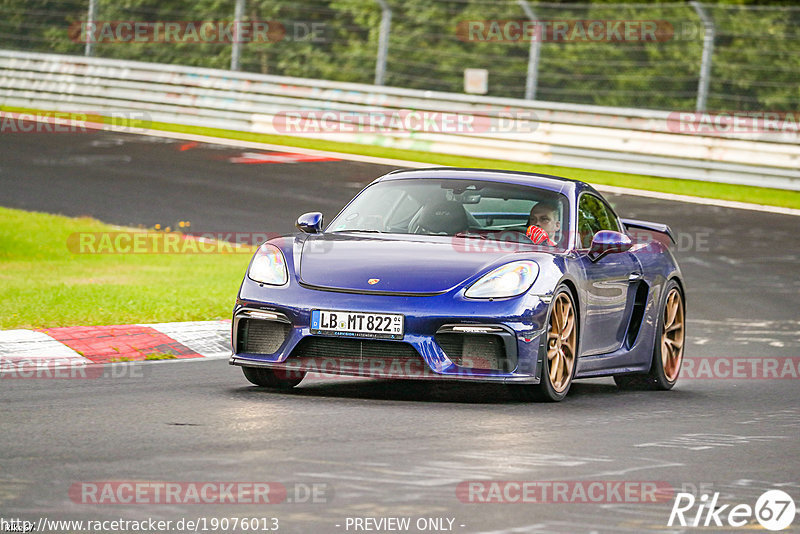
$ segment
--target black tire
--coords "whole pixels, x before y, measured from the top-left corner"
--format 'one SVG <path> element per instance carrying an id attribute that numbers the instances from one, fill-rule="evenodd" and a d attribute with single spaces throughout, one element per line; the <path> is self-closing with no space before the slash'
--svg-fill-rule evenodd
<path id="1" fill-rule="evenodd" d="M 279 369 L 275 369 L 255 367 L 242 367 L 243 375 L 253 384 L 259 386 L 280 389 L 291 389 L 300 383 L 306 375 L 306 371 L 299 371 L 293 370 L 289 372 Z"/>
<path id="2" fill-rule="evenodd" d="M 562 285 L 558 287 L 553 296 L 547 318 L 547 352 L 542 365 L 541 382 L 536 386 L 524 385 L 515 385 L 512 389 L 518 397 L 527 400 L 550 402 L 559 402 L 565 398 L 572 384 L 578 360 L 579 318 L 572 294 L 566 286 Z M 563 304 L 567 302 L 570 315 L 566 320 L 566 324 L 560 324 L 559 319 L 554 315 L 557 305 L 561 311 Z M 551 353 L 557 362 L 564 362 L 561 373 L 557 372 L 554 380 L 551 371 Z M 565 368 L 569 369 L 566 377 L 562 374 Z M 568 330 L 565 340 L 562 335 Z M 554 338 L 556 330 L 559 338 Z M 567 352 L 573 353 L 567 357 Z M 567 327 L 571 322 L 571 329 Z"/>
<path id="3" fill-rule="evenodd" d="M 658 322 L 650 370 L 646 373 L 615 375 L 614 380 L 618 387 L 622 389 L 645 390 L 669 390 L 673 388 L 679 377 L 683 357 L 685 338 L 685 308 L 683 292 L 676 281 L 672 280 L 666 284 L 664 291 L 664 298 L 659 309 Z M 677 308 L 675 315 L 666 313 L 676 304 Z M 676 321 L 680 321 L 679 332 L 675 329 Z M 665 346 L 667 351 L 667 358 L 663 355 Z"/>

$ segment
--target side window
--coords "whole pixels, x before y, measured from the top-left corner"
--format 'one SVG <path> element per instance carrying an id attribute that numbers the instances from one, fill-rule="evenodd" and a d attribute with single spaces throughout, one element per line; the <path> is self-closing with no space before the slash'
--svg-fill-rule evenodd
<path id="1" fill-rule="evenodd" d="M 578 242 L 582 248 L 588 248 L 591 244 L 593 236 L 600 230 L 607 230 L 620 231 L 617 220 L 613 213 L 604 202 L 594 195 L 588 194 L 583 194 L 580 198 L 579 202 L 578 223 Z"/>

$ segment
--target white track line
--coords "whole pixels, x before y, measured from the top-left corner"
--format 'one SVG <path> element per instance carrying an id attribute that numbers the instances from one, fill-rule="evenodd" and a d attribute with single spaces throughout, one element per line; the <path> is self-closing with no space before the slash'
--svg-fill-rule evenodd
<path id="1" fill-rule="evenodd" d="M 721 207 L 728 208 L 741 209 L 787 215 L 800 216 L 800 209 L 797 209 L 732 201 L 668 193 L 641 190 L 605 185 L 593 185 L 598 190 L 615 194 L 640 196 L 657 199 Z"/>

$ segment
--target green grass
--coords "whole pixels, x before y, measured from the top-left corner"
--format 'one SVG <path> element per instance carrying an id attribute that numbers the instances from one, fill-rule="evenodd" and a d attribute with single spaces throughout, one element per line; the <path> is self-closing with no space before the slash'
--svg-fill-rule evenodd
<path id="1" fill-rule="evenodd" d="M 167 353 L 153 353 L 145 355 L 144 360 L 149 361 L 167 360 L 172 359 L 176 359 L 177 356 Z"/>
<path id="2" fill-rule="evenodd" d="M 285 136 L 252 133 L 214 128 L 189 126 L 168 123 L 132 121 L 131 128 L 147 128 L 172 132 L 201 135 L 295 147 L 428 163 L 438 165 L 516 170 L 559 175 L 577 179 L 591 183 L 694 196 L 800 209 L 800 192 L 769 188 L 655 177 L 642 175 L 523 163 L 500 160 L 429 153 L 424 150 L 413 150 L 390 148 L 384 146 L 349 143 Z M 38 110 L 0 106 L 0 110 L 34 113 Z M 108 123 L 107 117 L 90 117 L 92 121 Z M 424 148 L 425 143 L 420 141 L 420 148 Z"/>
<path id="3" fill-rule="evenodd" d="M 67 245 L 71 235 L 82 232 L 113 232 L 121 229 L 89 218 L 74 219 L 62 216 L 0 208 L 0 329 L 49 327 L 81 325 L 104 325 L 159 322 L 228 319 L 230 315 L 238 288 L 250 257 L 249 252 L 222 254 L 88 254 L 71 251 Z"/>

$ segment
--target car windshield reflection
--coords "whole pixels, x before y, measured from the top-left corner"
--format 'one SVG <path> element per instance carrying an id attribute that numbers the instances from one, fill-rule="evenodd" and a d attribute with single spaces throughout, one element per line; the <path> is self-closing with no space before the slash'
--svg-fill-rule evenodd
<path id="1" fill-rule="evenodd" d="M 496 240 L 561 249 L 566 246 L 568 211 L 568 202 L 564 195 L 536 187 L 477 180 L 420 179 L 389 180 L 378 182 L 366 188 L 335 218 L 326 232 L 348 232 L 446 236 L 467 239 Z"/>

